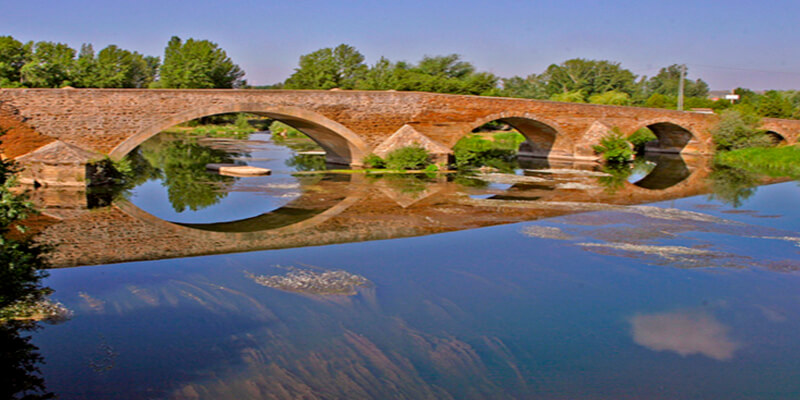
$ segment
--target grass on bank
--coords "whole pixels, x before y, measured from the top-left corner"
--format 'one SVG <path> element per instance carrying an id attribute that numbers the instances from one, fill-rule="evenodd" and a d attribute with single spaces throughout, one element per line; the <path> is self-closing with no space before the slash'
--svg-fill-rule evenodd
<path id="1" fill-rule="evenodd" d="M 756 147 L 720 152 L 715 157 L 716 162 L 723 165 L 743 169 L 772 177 L 788 177 L 794 179 L 800 179 L 800 147 L 794 146 L 784 146 L 782 147 Z"/>

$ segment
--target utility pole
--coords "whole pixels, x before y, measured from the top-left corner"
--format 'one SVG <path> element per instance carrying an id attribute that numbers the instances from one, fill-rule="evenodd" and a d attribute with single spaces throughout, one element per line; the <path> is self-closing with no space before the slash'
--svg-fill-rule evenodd
<path id="1" fill-rule="evenodd" d="M 683 111 L 684 107 L 684 77 L 686 73 L 686 65 L 682 63 L 680 71 L 679 85 L 678 94 L 678 102 L 677 107 L 679 111 Z"/>

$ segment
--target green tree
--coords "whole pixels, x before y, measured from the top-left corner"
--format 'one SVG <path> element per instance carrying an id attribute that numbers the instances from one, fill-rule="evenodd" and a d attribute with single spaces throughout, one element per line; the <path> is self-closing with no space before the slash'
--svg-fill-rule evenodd
<path id="1" fill-rule="evenodd" d="M 75 50 L 63 43 L 43 42 L 37 42 L 34 46 L 30 60 L 20 69 L 21 83 L 28 87 L 54 88 L 72 85 L 71 79 L 74 73 L 75 61 Z"/>
<path id="2" fill-rule="evenodd" d="M 595 94 L 607 92 L 611 90 L 632 94 L 637 90 L 636 75 L 630 71 L 621 67 L 619 63 L 602 60 L 572 59 L 559 64 L 551 64 L 539 78 L 545 83 L 548 93 L 551 97 L 558 93 L 566 93 L 580 91 L 589 97 Z"/>
<path id="3" fill-rule="evenodd" d="M 793 106 L 790 100 L 778 91 L 772 90 L 768 91 L 761 97 L 757 111 L 760 116 L 776 118 L 790 118 L 794 111 Z"/>
<path id="4" fill-rule="evenodd" d="M 363 80 L 359 82 L 358 87 L 359 89 L 368 90 L 387 90 L 394 89 L 397 85 L 395 70 L 395 66 L 391 61 L 384 57 L 381 57 L 378 62 L 367 71 Z"/>
<path id="5" fill-rule="evenodd" d="M 288 89 L 321 89 L 325 90 L 334 88 L 347 89 L 354 89 L 359 86 L 359 82 L 366 77 L 368 68 L 364 63 L 364 56 L 353 47 L 345 44 L 341 44 L 335 48 L 324 48 L 300 57 L 299 65 L 291 76 L 285 81 L 284 87 Z M 386 69 L 386 62 L 380 65 Z"/>
<path id="6" fill-rule="evenodd" d="M 594 94 L 588 98 L 589 102 L 593 104 L 618 105 L 622 106 L 629 105 L 631 101 L 630 94 L 614 90 L 613 90 L 603 93 Z"/>
<path id="7" fill-rule="evenodd" d="M 116 45 L 110 45 L 102 50 L 98 53 L 94 78 L 93 87 L 108 88 L 128 88 L 145 87 L 150 83 L 151 75 L 147 62 L 141 54 L 118 48 Z"/>
<path id="8" fill-rule="evenodd" d="M 551 95 L 550 100 L 555 101 L 565 102 L 580 103 L 586 103 L 586 94 L 581 90 L 577 90 L 568 92 L 560 93 L 555 93 Z"/>
<path id="9" fill-rule="evenodd" d="M 677 96 L 678 94 L 681 72 L 681 65 L 676 64 L 661 69 L 658 74 L 646 81 L 645 85 L 649 93 L 656 93 L 668 96 Z M 694 81 L 684 78 L 684 96 L 689 97 L 707 97 L 709 89 L 707 83 L 700 79 Z"/>
<path id="10" fill-rule="evenodd" d="M 78 54 L 72 74 L 73 85 L 77 87 L 94 87 L 94 81 L 96 72 L 97 64 L 96 56 L 92 44 L 83 44 Z"/>
<path id="11" fill-rule="evenodd" d="M 542 84 L 541 80 L 537 74 L 532 74 L 525 78 L 517 76 L 502 79 L 503 86 L 502 95 L 508 97 L 539 99 L 545 99 L 549 98 L 546 87 Z"/>
<path id="12" fill-rule="evenodd" d="M 675 109 L 677 106 L 677 101 L 675 97 L 668 96 L 658 93 L 653 93 L 649 97 L 644 104 L 645 107 L 656 108 L 671 109 Z"/>
<path id="13" fill-rule="evenodd" d="M 425 56 L 416 66 L 402 61 L 392 64 L 383 63 L 379 65 L 381 69 L 380 74 L 384 77 L 383 84 L 378 87 L 363 87 L 367 89 L 393 89 L 397 90 L 476 95 L 500 95 L 498 84 L 499 80 L 495 75 L 485 72 L 476 72 L 474 66 L 468 62 L 460 60 L 460 56 L 455 54 L 440 56 Z M 376 71 L 375 76 L 380 75 Z M 372 71 L 367 74 L 368 78 Z M 368 84 L 372 81 L 368 80 Z"/>
<path id="14" fill-rule="evenodd" d="M 30 60 L 31 54 L 32 43 L 24 44 L 16 40 L 11 36 L 0 36 L 0 87 L 16 87 L 21 85 L 21 68 Z"/>
<path id="15" fill-rule="evenodd" d="M 159 71 L 159 80 L 151 86 L 161 88 L 239 88 L 245 83 L 242 79 L 245 73 L 227 55 L 217 44 L 206 40 L 199 40 L 189 39 L 184 43 L 179 37 L 175 36 L 170 39 L 165 50 L 164 59 Z M 146 66 L 152 67 L 152 63 L 145 62 Z"/>

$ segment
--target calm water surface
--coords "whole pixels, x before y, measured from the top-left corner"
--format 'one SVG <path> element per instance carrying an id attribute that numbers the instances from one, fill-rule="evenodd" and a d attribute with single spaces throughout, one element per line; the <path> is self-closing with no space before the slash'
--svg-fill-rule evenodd
<path id="1" fill-rule="evenodd" d="M 70 320 L 31 333 L 46 363 L 40 367 L 48 389 L 64 399 L 424 398 L 683 399 L 792 399 L 800 397 L 800 253 L 800 189 L 797 182 L 774 183 L 753 189 L 731 188 L 713 174 L 703 179 L 719 193 L 679 196 L 651 203 L 657 191 L 670 191 L 692 179 L 683 163 L 662 179 L 648 178 L 659 166 L 646 165 L 610 184 L 601 175 L 572 176 L 573 182 L 509 182 L 492 176 L 455 182 L 432 178 L 412 182 L 370 179 L 359 184 L 374 189 L 335 218 L 357 212 L 362 221 L 405 221 L 411 214 L 435 220 L 425 232 L 390 225 L 394 239 L 54 269 L 45 283 L 55 290 L 54 297 L 75 313 Z M 303 165 L 286 166 L 292 151 L 270 143 L 265 135 L 252 135 L 253 142 L 231 158 L 274 169 L 272 176 L 255 178 L 207 178 L 192 198 L 172 194 L 168 183 L 185 188 L 180 179 L 153 172 L 128 193 L 128 202 L 145 213 L 182 227 L 200 224 L 212 232 L 221 225 L 312 203 L 331 210 L 330 199 L 349 198 L 344 189 L 324 191 L 336 178 L 290 174 Z M 317 277 L 329 271 L 343 271 L 360 284 L 338 292 L 323 285 L 287 290 L 273 282 L 301 271 Z M 500 225 L 461 230 L 442 216 L 452 214 L 463 223 L 484 214 L 487 207 L 498 212 Z M 392 214 L 366 217 L 358 202 L 381 199 L 394 199 Z M 504 215 L 526 212 L 538 202 L 560 211 L 516 223 Z M 342 232 L 360 227 L 327 221 L 312 229 Z M 628 182 L 642 182 L 651 189 L 642 196 Z M 551 177 L 559 174 L 518 171 L 519 176 Z M 248 235 L 271 236 L 269 227 L 261 227 Z M 465 212 L 453 204 L 481 211 Z M 312 193 L 327 193 L 322 201 Z M 342 187 L 355 185 L 347 178 Z"/>

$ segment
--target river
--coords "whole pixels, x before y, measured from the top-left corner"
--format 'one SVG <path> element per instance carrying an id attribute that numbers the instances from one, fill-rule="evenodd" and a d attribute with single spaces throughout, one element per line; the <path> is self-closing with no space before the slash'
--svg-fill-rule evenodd
<path id="1" fill-rule="evenodd" d="M 38 229 L 42 241 L 57 245 L 51 258 L 55 268 L 44 282 L 73 316 L 59 324 L 44 324 L 30 335 L 44 362 L 39 367 L 48 391 L 64 399 L 424 398 L 671 399 L 791 399 L 800 394 L 800 291 L 800 189 L 797 182 L 753 177 L 738 171 L 711 168 L 708 161 L 657 157 L 620 177 L 586 165 L 522 163 L 515 176 L 486 171 L 475 176 L 385 176 L 307 173 L 323 166 L 315 155 L 296 156 L 296 150 L 273 142 L 268 134 L 254 134 L 246 141 L 204 139 L 193 143 L 161 138 L 140 148 L 137 163 L 145 166 L 139 180 L 121 192 L 45 191 L 33 195 L 44 211 Z M 242 178 L 213 175 L 202 168 L 207 160 L 237 162 L 273 169 L 270 176 Z"/>

